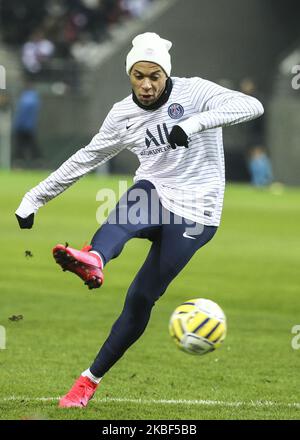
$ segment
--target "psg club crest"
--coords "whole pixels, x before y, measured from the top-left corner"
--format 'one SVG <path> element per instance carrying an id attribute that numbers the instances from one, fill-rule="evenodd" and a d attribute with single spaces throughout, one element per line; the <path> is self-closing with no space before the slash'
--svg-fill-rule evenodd
<path id="1" fill-rule="evenodd" d="M 173 119 L 178 119 L 182 117 L 184 113 L 184 109 L 180 104 L 176 103 L 169 105 L 168 112 L 169 116 Z"/>

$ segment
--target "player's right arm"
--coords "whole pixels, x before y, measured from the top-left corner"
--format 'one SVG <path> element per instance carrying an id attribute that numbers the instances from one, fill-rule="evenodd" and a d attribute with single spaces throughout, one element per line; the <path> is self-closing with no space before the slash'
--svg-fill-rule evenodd
<path id="1" fill-rule="evenodd" d="M 83 176 L 113 157 L 126 147 L 122 144 L 112 110 L 107 116 L 99 131 L 87 146 L 80 149 L 44 180 L 25 194 L 20 205 L 15 213 L 21 229 L 29 229 L 33 226 L 34 216 L 37 213 L 38 209 L 63 192 Z"/>

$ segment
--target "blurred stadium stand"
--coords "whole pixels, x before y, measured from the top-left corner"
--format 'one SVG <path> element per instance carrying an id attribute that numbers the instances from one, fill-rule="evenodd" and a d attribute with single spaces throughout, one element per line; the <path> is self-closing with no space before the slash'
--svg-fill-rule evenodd
<path id="1" fill-rule="evenodd" d="M 55 48 L 54 55 L 49 56 L 41 74 L 35 76 L 36 85 L 42 97 L 39 131 L 39 140 L 44 152 L 44 168 L 55 168 L 81 146 L 87 144 L 99 127 L 113 104 L 130 93 L 130 87 L 124 67 L 125 59 L 133 36 L 140 32 L 154 31 L 173 41 L 172 56 L 174 76 L 200 76 L 239 90 L 242 78 L 252 78 L 257 86 L 257 94 L 265 106 L 265 145 L 273 163 L 275 179 L 290 184 L 300 184 L 300 149 L 298 145 L 300 90 L 294 90 L 291 85 L 292 75 L 288 66 L 283 72 L 282 65 L 299 46 L 300 34 L 298 22 L 300 3 L 295 0 L 280 2 L 269 0 L 216 0 L 209 2 L 202 0 L 157 0 L 111 1 L 103 0 L 47 1 L 29 0 L 25 2 L 2 0 L 0 4 L 0 63 L 6 67 L 8 72 L 7 86 L 13 109 L 22 84 L 22 80 L 28 73 L 21 63 L 22 49 L 36 30 L 43 29 L 43 36 L 54 43 Z M 248 141 L 247 129 L 246 124 L 224 129 L 225 150 L 228 180 L 248 181 L 249 177 L 246 164 Z M 138 164 L 136 159 L 130 152 L 123 152 L 110 162 L 109 170 L 116 173 L 132 173 Z"/>
<path id="2" fill-rule="evenodd" d="M 277 180 L 289 185 L 300 185 L 300 31 L 299 33 L 299 40 L 290 51 L 285 53 L 282 57 L 276 71 L 274 82 L 273 91 L 269 106 L 268 141 L 271 146 L 271 157 L 275 176 Z"/>

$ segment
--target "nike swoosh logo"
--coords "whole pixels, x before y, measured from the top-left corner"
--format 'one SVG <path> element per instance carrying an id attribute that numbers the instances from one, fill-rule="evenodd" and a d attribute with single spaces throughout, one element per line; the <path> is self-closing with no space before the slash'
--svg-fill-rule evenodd
<path id="1" fill-rule="evenodd" d="M 183 234 L 184 239 L 185 238 L 187 238 L 195 240 L 197 238 L 188 235 L 185 231 Z"/>
<path id="2" fill-rule="evenodd" d="M 135 124 L 130 124 L 132 125 L 126 125 L 126 128 L 127 130 L 133 126 Z"/>

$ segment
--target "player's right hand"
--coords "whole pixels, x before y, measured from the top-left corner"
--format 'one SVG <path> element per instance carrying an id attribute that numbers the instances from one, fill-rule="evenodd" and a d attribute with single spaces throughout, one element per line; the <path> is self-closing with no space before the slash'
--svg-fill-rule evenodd
<path id="1" fill-rule="evenodd" d="M 33 225 L 34 221 L 34 213 L 33 213 L 28 216 L 29 217 L 23 218 L 21 217 L 16 214 L 15 214 L 18 221 L 19 225 L 21 229 L 31 229 Z"/>
<path id="2" fill-rule="evenodd" d="M 31 229 L 34 223 L 34 216 L 38 209 L 27 200 L 24 197 L 22 201 L 15 213 L 17 220 L 21 229 Z"/>

